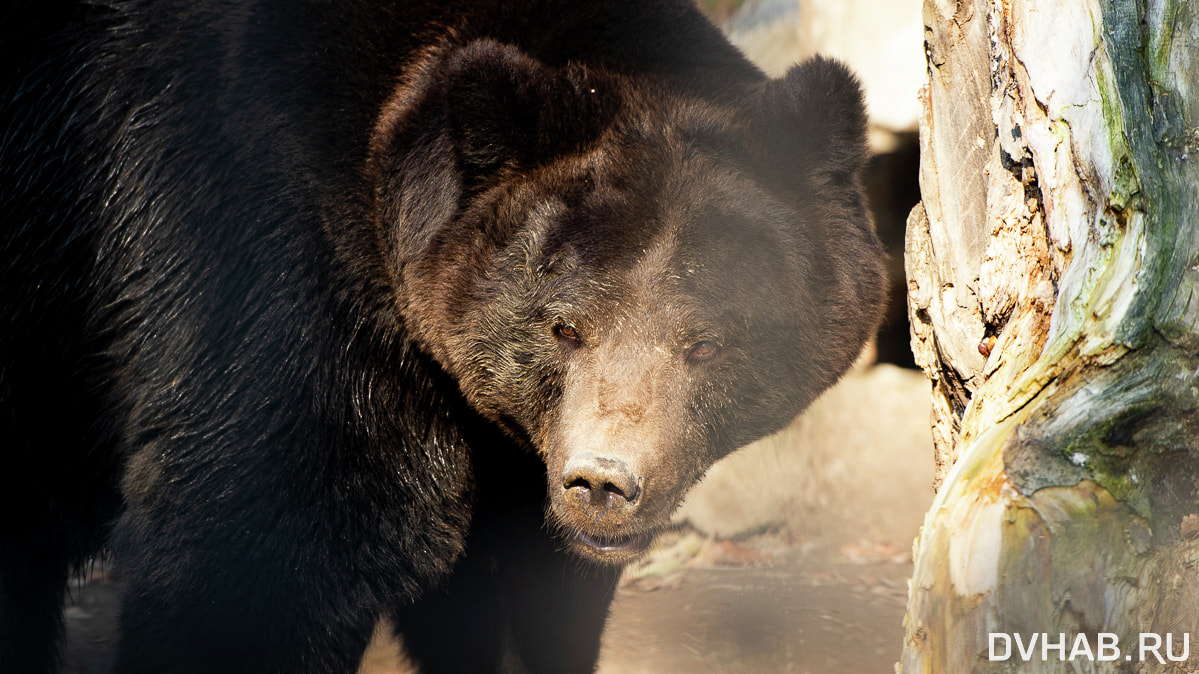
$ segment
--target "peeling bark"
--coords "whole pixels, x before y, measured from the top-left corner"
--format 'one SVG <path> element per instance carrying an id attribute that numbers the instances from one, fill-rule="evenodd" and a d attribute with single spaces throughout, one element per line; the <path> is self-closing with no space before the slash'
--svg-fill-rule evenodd
<path id="1" fill-rule="evenodd" d="M 959 0 L 925 0 L 928 77 L 922 123 L 922 203 L 910 215 L 906 256 L 914 353 L 932 383 L 939 492 L 917 543 L 917 561 L 908 610 L 903 672 L 1183 672 L 1199 664 L 1199 156 L 1199 7 L 1184 0 Z M 1100 632 L 1119 636 L 1119 660 L 1062 662 L 1051 651 L 1047 659 L 988 661 L 989 633 L 1088 635 L 1092 646 Z M 1191 635 L 1191 663 L 1141 661 L 1134 648 L 1140 633 Z"/>

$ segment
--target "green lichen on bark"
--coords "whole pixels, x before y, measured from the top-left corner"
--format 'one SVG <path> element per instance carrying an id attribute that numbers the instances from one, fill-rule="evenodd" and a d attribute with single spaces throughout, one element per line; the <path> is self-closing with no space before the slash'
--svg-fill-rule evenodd
<path id="1" fill-rule="evenodd" d="M 1043 488 L 1072 485 L 1086 478 L 1094 481 L 1150 524 L 1163 542 L 1175 538 L 1182 518 L 1199 510 L 1195 495 L 1199 490 L 1199 423 L 1195 390 L 1199 385 L 1194 356 L 1163 343 L 1153 348 L 1129 353 L 1113 366 L 1085 371 L 1060 383 L 1052 396 L 1048 396 L 1004 448 L 1008 477 L 1022 494 L 1033 494 Z"/>
<path id="2" fill-rule="evenodd" d="M 1112 62 L 1112 83 L 1099 82 L 1105 118 L 1112 135 L 1113 174 L 1105 210 L 1124 223 L 1143 218 L 1138 232 L 1141 255 L 1135 279 L 1115 275 L 1103 278 L 1096 290 L 1107 284 L 1135 284 L 1135 294 L 1124 315 L 1107 317 L 1095 314 L 1096 302 L 1087 302 L 1097 324 L 1107 318 L 1118 320 L 1112 342 L 1134 349 L 1114 362 L 1098 367 L 1084 360 L 1064 369 L 1056 392 L 1040 403 L 1045 412 L 1032 418 L 1024 436 L 1040 436 L 1045 461 L 1067 460 L 1143 515 L 1155 519 L 1146 509 L 1152 500 L 1144 494 L 1161 476 L 1153 474 L 1154 464 L 1136 461 L 1138 452 L 1159 450 L 1165 442 L 1176 451 L 1197 453 L 1196 435 L 1182 432 L 1180 424 L 1195 411 L 1187 407 L 1199 362 L 1199 327 L 1193 319 L 1194 261 L 1199 253 L 1195 171 L 1176 146 L 1163 141 L 1180 133 L 1183 116 L 1175 94 L 1162 68 L 1176 39 L 1152 33 L 1155 27 L 1184 32 L 1198 28 L 1193 12 L 1167 2 L 1162 15 L 1174 17 L 1154 25 L 1145 23 L 1137 1 L 1101 2 L 1104 17 L 1103 46 Z M 1011 443 L 1010 464 L 1039 460 L 1027 457 L 1031 443 Z M 1167 105 L 1174 122 L 1153 119 Z M 1074 418 L 1061 418 L 1064 409 L 1085 412 Z M 1034 489 L 1048 486 L 1039 479 L 1023 486 Z M 1182 501 L 1196 508 L 1194 493 Z M 1133 235 L 1126 223 L 1121 234 Z"/>
<path id="3" fill-rule="evenodd" d="M 992 663 L 982 657 L 987 632 L 1117 633 L 1126 644 L 1140 632 L 1199 632 L 1199 454 L 1199 36 L 1199 5 L 1175 0 L 1096 0 L 1090 4 L 1102 19 L 1101 39 L 1088 74 L 1099 97 L 1061 116 L 1100 115 L 1104 126 L 1087 138 L 1060 119 L 1048 119 L 1047 131 L 1068 141 L 1094 219 L 1069 231 L 1086 233 L 1087 241 L 1071 240 L 1072 284 L 1058 288 L 1050 338 L 1038 355 L 1005 366 L 1022 368 L 1016 376 L 992 367 L 963 416 L 959 462 L 949 473 L 921 534 L 907 620 L 908 640 L 903 662 L 904 672 L 980 671 L 1062 672 L 1062 662 Z M 954 541 L 995 540 L 995 508 L 1002 508 L 1000 543 L 980 546 L 977 560 L 954 555 Z M 995 586 L 952 582 L 965 576 L 962 564 L 998 568 Z M 1174 672 L 1173 664 L 1138 663 L 1137 672 Z M 1016 3 L 1012 22 L 1032 17 L 1018 13 L 1030 3 Z M 1094 671 L 1120 671 L 1120 665 L 1096 665 Z M 1107 144 L 1091 155 L 1085 142 Z M 1053 175 L 1054 167 L 1037 167 L 1037 175 Z"/>
<path id="4" fill-rule="evenodd" d="M 1130 170 L 1134 173 L 1138 205 L 1146 220 L 1146 230 L 1154 234 L 1147 238 L 1138 295 L 1118 334 L 1122 340 L 1138 343 L 1150 330 L 1186 348 L 1199 349 L 1197 280 L 1194 261 L 1199 250 L 1199 228 L 1196 221 L 1196 170 L 1185 143 L 1197 115 L 1184 87 L 1194 85 L 1184 79 L 1195 70 L 1175 68 L 1179 48 L 1195 62 L 1193 41 L 1199 26 L 1192 4 L 1167 1 L 1152 5 L 1157 21 L 1148 21 L 1142 3 L 1131 0 L 1103 1 L 1104 47 L 1112 61 L 1116 102 L 1105 99 L 1104 112 L 1117 107 L 1122 110 L 1123 142 L 1129 150 Z"/>

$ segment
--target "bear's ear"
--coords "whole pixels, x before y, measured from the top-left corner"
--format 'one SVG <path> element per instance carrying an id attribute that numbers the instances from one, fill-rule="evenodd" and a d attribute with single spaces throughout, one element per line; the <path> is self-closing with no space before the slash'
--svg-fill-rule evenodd
<path id="1" fill-rule="evenodd" d="M 480 40 L 463 47 L 450 56 L 443 86 L 445 111 L 455 149 L 465 169 L 477 177 L 503 167 L 531 168 L 558 156 L 577 151 L 598 137 L 614 115 L 617 101 L 614 91 L 603 78 L 581 66 L 552 67 L 528 56 L 514 47 L 489 40 Z"/>
<path id="2" fill-rule="evenodd" d="M 762 135 L 770 165 L 793 179 L 798 174 L 806 174 L 819 183 L 851 181 L 868 159 L 866 136 L 868 123 L 861 88 L 857 79 L 844 64 L 819 56 L 791 68 L 784 77 L 769 82 L 761 99 L 759 120 L 764 126 Z"/>

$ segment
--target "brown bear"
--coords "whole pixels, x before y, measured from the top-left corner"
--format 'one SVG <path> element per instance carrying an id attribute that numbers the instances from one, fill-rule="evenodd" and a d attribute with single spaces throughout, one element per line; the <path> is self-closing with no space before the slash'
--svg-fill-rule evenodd
<path id="1" fill-rule="evenodd" d="M 0 471 L 0 671 L 55 671 L 65 585 L 70 571 L 106 549 L 126 580 L 116 672 L 353 672 L 379 619 L 393 626 L 421 671 L 579 672 L 592 670 L 618 568 L 644 550 L 693 482 L 728 451 L 782 427 L 846 370 L 878 325 L 883 293 L 881 255 L 859 189 L 866 123 L 858 85 L 842 65 L 815 59 L 772 81 L 751 66 L 687 0 L 476 2 L 137 0 L 87 3 L 16 0 L 3 9 L 0 163 L 0 443 L 5 470 Z"/>

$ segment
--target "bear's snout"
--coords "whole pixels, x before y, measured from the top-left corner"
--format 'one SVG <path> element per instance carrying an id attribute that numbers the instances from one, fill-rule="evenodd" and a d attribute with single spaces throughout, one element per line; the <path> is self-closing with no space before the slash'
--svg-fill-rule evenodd
<path id="1" fill-rule="evenodd" d="M 563 471 L 563 486 L 567 503 L 575 510 L 591 519 L 630 514 L 636 507 L 640 493 L 640 480 L 627 463 L 619 458 L 602 455 L 593 451 L 583 451 L 571 458 L 566 464 Z"/>

